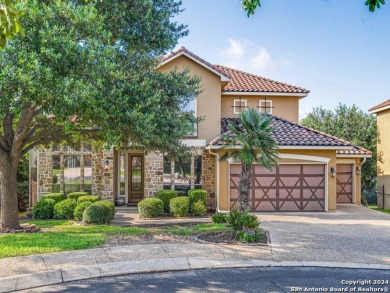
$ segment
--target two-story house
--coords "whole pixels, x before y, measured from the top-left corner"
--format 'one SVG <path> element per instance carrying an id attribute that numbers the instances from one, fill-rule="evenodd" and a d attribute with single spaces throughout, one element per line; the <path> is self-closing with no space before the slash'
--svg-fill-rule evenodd
<path id="1" fill-rule="evenodd" d="M 72 191 L 85 190 L 109 199 L 124 198 L 126 203 L 135 204 L 144 197 L 151 197 L 159 190 L 165 188 L 185 189 L 202 187 L 209 192 L 209 206 L 223 212 L 234 207 L 238 199 L 238 183 L 240 171 L 239 163 L 231 161 L 219 162 L 221 143 L 219 139 L 221 134 L 227 131 L 227 124 L 229 120 L 237 122 L 238 114 L 247 107 L 255 107 L 261 112 L 269 112 L 273 118 L 273 136 L 278 142 L 280 165 L 270 172 L 258 166 L 254 167 L 253 184 L 250 203 L 252 211 L 335 211 L 338 203 L 360 203 L 360 171 L 365 159 L 371 156 L 369 151 L 344 140 L 299 125 L 299 101 L 308 95 L 308 90 L 223 66 L 212 65 L 183 47 L 175 52 L 163 58 L 158 70 L 165 72 L 188 68 L 191 74 L 201 78 L 202 91 L 189 106 L 197 116 L 204 118 L 197 126 L 193 136 L 182 141 L 194 150 L 191 162 L 171 162 L 162 153 L 124 149 L 97 150 L 84 145 L 76 149 L 55 148 L 37 151 L 31 155 L 32 181 L 33 196 L 32 202 L 49 192 L 59 191 L 67 193 Z"/>

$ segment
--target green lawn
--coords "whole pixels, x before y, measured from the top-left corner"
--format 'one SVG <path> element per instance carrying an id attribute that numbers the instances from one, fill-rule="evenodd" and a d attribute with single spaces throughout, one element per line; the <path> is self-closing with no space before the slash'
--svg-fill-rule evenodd
<path id="1" fill-rule="evenodd" d="M 375 205 L 370 205 L 369 208 L 372 209 L 385 213 L 390 214 L 390 209 L 383 209 L 379 208 Z"/>
<path id="2" fill-rule="evenodd" d="M 185 236 L 207 231 L 226 230 L 225 224 L 202 224 L 190 226 L 170 226 L 154 228 L 139 228 L 135 227 L 123 228 L 114 226 L 100 225 L 80 225 L 73 221 L 59 220 L 48 220 L 46 221 L 29 221 L 28 223 L 36 224 L 43 231 L 38 233 L 0 234 L 0 258 L 36 254 L 75 250 L 99 247 L 105 243 L 110 235 L 134 235 L 157 234 L 165 233 Z"/>

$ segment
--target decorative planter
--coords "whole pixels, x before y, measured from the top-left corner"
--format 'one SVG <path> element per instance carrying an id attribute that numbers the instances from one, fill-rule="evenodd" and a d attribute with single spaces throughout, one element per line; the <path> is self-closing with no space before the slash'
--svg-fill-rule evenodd
<path id="1" fill-rule="evenodd" d="M 125 198 L 123 197 L 119 197 L 115 198 L 115 205 L 117 206 L 121 206 L 125 205 Z"/>

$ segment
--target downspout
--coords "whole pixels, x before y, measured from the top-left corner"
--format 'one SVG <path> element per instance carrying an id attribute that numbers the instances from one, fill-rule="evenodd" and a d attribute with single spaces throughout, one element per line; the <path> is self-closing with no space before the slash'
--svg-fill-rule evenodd
<path id="1" fill-rule="evenodd" d="M 219 161 L 220 155 L 218 153 L 214 153 L 212 152 L 210 146 L 208 149 L 209 154 L 215 156 L 216 160 L 216 212 L 218 213 L 220 212 L 219 205 Z"/>

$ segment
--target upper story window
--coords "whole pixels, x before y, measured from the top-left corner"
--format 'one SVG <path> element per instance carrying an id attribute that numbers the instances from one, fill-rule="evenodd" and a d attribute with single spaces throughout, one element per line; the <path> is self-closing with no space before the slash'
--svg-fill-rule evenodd
<path id="1" fill-rule="evenodd" d="M 259 100 L 259 111 L 262 113 L 267 113 L 272 114 L 273 105 L 272 104 L 272 100 L 265 99 L 263 100 Z"/>
<path id="2" fill-rule="evenodd" d="M 186 113 L 192 112 L 196 117 L 197 115 L 197 110 L 196 103 L 197 105 L 197 100 L 198 99 L 194 98 L 184 107 L 182 109 L 183 112 L 188 112 Z M 197 137 L 197 125 L 196 123 L 193 125 L 194 131 L 188 134 L 187 137 Z"/>
<path id="3" fill-rule="evenodd" d="M 244 100 L 240 98 L 241 99 L 234 99 L 233 110 L 235 112 L 233 113 L 238 115 L 239 114 L 244 110 L 247 108 L 247 100 Z"/>

